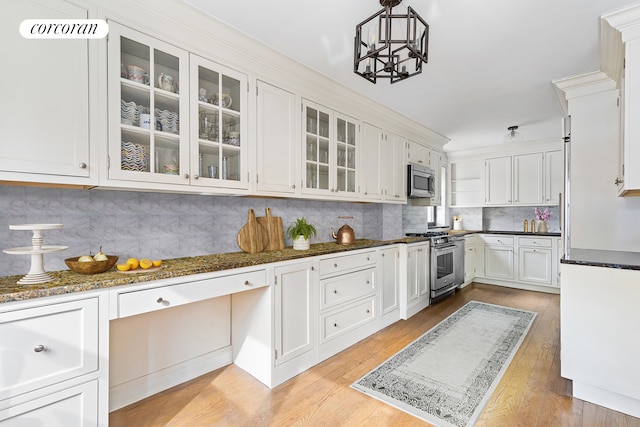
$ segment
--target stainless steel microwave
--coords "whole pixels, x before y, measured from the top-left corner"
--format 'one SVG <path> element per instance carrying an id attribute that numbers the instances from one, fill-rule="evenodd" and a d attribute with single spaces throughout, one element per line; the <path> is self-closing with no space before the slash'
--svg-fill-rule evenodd
<path id="1" fill-rule="evenodd" d="M 409 198 L 430 198 L 435 196 L 435 174 L 433 170 L 424 166 L 413 164 L 408 164 L 407 169 L 407 194 Z"/>

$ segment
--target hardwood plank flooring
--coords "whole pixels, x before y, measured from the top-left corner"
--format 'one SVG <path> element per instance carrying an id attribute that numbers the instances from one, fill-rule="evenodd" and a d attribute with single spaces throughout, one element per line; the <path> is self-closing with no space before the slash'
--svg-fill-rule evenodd
<path id="1" fill-rule="evenodd" d="M 110 426 L 361 426 L 405 426 L 428 425 L 414 417 L 350 388 L 350 384 L 413 341 L 469 301 L 473 300 L 538 312 L 536 320 L 477 422 L 476 426 L 571 426 L 592 427 L 601 426 L 640 427 L 640 419 L 585 402 L 571 397 L 571 382 L 560 377 L 560 344 L 559 296 L 555 295 L 480 284 L 472 284 L 448 298 L 422 311 L 406 321 L 401 320 L 279 386 L 271 390 L 234 365 L 227 366 L 114 412 L 110 414 Z"/>

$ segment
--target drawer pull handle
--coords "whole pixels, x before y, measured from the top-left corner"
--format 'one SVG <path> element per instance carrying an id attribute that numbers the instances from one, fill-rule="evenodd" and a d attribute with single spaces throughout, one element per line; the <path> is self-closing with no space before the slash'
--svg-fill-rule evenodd
<path id="1" fill-rule="evenodd" d="M 370 282 L 368 279 L 366 282 L 367 285 L 371 283 Z"/>
<path id="2" fill-rule="evenodd" d="M 333 292 L 335 294 L 339 293 L 337 291 L 337 290 L 334 289 Z"/>
<path id="3" fill-rule="evenodd" d="M 42 352 L 46 350 L 46 347 L 43 345 L 38 345 L 34 348 L 34 352 L 38 353 Z"/>
<path id="4" fill-rule="evenodd" d="M 370 261 L 370 257 L 368 255 L 366 259 L 368 261 Z"/>
<path id="5" fill-rule="evenodd" d="M 250 283 L 247 279 L 244 283 L 245 286 L 250 286 Z"/>
<path id="6" fill-rule="evenodd" d="M 313 266 L 311 266 L 311 271 L 315 271 L 315 267 Z"/>
<path id="7" fill-rule="evenodd" d="M 338 327 L 337 323 L 334 323 L 333 326 L 337 328 Z"/>
<path id="8" fill-rule="evenodd" d="M 165 300 L 161 297 L 160 297 L 157 299 L 157 303 L 162 304 L 164 301 Z"/>
<path id="9" fill-rule="evenodd" d="M 367 309 L 366 312 L 368 315 L 370 313 L 370 309 Z"/>
<path id="10" fill-rule="evenodd" d="M 334 268 L 337 268 L 338 267 L 337 263 L 334 263 Z"/>

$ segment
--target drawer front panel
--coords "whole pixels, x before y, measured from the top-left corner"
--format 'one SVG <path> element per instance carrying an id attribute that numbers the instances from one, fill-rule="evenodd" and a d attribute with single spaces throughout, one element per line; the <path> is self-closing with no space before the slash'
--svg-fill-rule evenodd
<path id="1" fill-rule="evenodd" d="M 266 270 L 258 271 L 208 279 L 176 285 L 167 286 L 124 293 L 118 295 L 118 317 L 125 317 L 159 310 L 212 298 L 267 286 Z"/>
<path id="2" fill-rule="evenodd" d="M 376 316 L 375 311 L 375 296 L 349 306 L 339 311 L 322 316 L 322 323 L 321 342 L 325 342 L 356 328 L 361 325 L 373 320 Z"/>
<path id="3" fill-rule="evenodd" d="M 327 279 L 321 281 L 321 293 L 322 297 L 321 304 L 321 309 L 323 309 L 343 303 L 366 295 L 375 292 L 375 269 L 369 269 L 343 275 Z"/>
<path id="4" fill-rule="evenodd" d="M 319 274 L 322 276 L 338 273 L 358 268 L 363 268 L 376 263 L 376 254 L 375 250 L 370 252 L 367 252 L 323 259 L 319 263 Z"/>
<path id="5" fill-rule="evenodd" d="M 538 247 L 551 248 L 552 246 L 552 239 L 548 238 L 539 238 L 523 237 L 519 237 L 519 245 L 522 246 Z"/>
<path id="6" fill-rule="evenodd" d="M 0 379 L 0 400 L 1 400 L 98 370 L 98 297 L 84 300 L 50 305 L 0 314 L 0 353 L 2 360 Z"/>
<path id="7" fill-rule="evenodd" d="M 482 236 L 483 239 L 486 244 L 512 246 L 514 243 L 514 238 L 511 236 L 499 236 L 489 235 L 486 235 Z"/>

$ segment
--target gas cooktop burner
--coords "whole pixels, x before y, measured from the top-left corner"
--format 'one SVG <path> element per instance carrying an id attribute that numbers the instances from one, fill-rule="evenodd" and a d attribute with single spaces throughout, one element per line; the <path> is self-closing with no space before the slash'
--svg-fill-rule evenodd
<path id="1" fill-rule="evenodd" d="M 441 231 L 431 231 L 433 232 L 415 233 L 406 233 L 406 236 L 411 237 L 430 237 L 447 236 L 448 234 L 447 232 Z"/>

